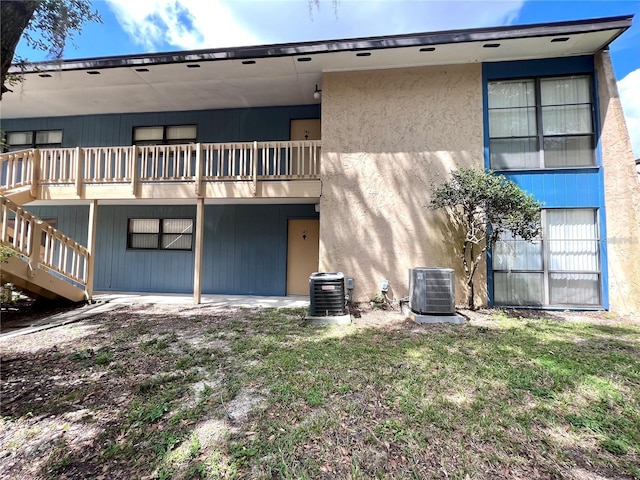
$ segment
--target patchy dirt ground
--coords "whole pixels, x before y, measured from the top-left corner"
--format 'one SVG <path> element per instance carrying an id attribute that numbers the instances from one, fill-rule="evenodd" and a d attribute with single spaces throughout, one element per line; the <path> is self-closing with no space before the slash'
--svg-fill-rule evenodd
<path id="1" fill-rule="evenodd" d="M 0 305 L 0 333 L 5 333 L 18 330 L 41 323 L 53 315 L 70 311 L 80 308 L 78 304 L 40 301 L 38 302 L 26 297 L 19 297 L 15 301 L 9 302 L 2 302 Z"/>
<path id="2" fill-rule="evenodd" d="M 241 309 L 217 310 L 206 306 L 138 305 L 119 309 L 78 323 L 37 333 L 0 341 L 2 392 L 0 442 L 0 477 L 21 479 L 68 478 L 120 479 L 145 478 L 267 478 L 259 474 L 236 470 L 253 454 L 245 442 L 255 437 L 249 418 L 265 408 L 268 392 L 256 382 L 239 374 L 248 364 L 236 354 L 243 339 L 255 335 L 268 336 L 263 327 L 280 319 Z M 426 332 L 432 327 L 412 324 L 396 311 L 386 311 L 363 305 L 352 309 L 356 329 L 376 329 Z M 605 312 L 577 313 L 523 311 L 508 312 L 512 316 L 552 318 L 608 324 L 637 324 L 639 319 L 616 317 Z M 463 311 L 471 324 L 481 328 L 492 325 L 493 311 Z M 290 311 L 284 317 L 293 326 L 302 324 L 304 311 Z M 324 478 L 342 478 L 336 471 L 329 469 Z M 29 318 L 12 318 L 17 325 L 29 323 Z M 583 478 L 619 478 L 594 476 L 586 469 Z M 385 457 L 371 462 L 401 461 Z M 445 470 L 432 478 L 448 477 Z M 286 348 L 286 342 L 273 348 Z"/>
<path id="3" fill-rule="evenodd" d="M 203 307 L 149 306 L 123 307 L 78 323 L 6 340 L 0 344 L 2 360 L 2 399 L 1 410 L 4 425 L 0 434 L 0 478 L 142 478 L 151 474 L 143 463 L 139 472 L 134 465 L 121 470 L 116 466 L 104 467 L 105 462 L 118 452 L 118 438 L 124 438 L 130 429 L 137 428 L 142 431 L 165 413 L 173 398 L 157 402 L 152 406 L 136 405 L 138 394 L 159 390 L 168 385 L 178 384 L 177 391 L 172 393 L 187 409 L 196 407 L 203 390 L 212 389 L 221 384 L 223 372 L 193 371 L 187 366 L 176 368 L 174 351 L 179 344 L 187 350 L 189 345 L 216 350 L 226 348 L 223 340 L 205 341 L 206 332 L 221 327 L 228 318 L 238 316 L 238 311 L 210 312 Z M 215 435 L 215 429 L 228 432 L 228 425 L 200 425 L 206 435 Z M 16 323 L 29 324 L 41 316 L 29 316 L 25 319 L 13 318 Z M 105 456 L 102 442 L 110 442 L 113 450 Z M 238 400 L 236 409 L 241 420 L 244 404 Z M 195 320 L 197 314 L 207 314 L 207 321 Z M 139 440 L 142 444 L 151 432 L 145 431 Z M 161 447 L 168 449 L 173 439 L 169 438 Z M 193 423 L 183 418 L 185 425 Z M 245 403 L 252 405 L 250 398 Z"/>

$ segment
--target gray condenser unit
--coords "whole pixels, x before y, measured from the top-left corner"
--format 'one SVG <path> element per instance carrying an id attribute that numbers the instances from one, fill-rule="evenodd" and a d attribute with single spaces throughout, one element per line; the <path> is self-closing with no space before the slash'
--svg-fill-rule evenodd
<path id="1" fill-rule="evenodd" d="M 409 269 L 409 307 L 414 313 L 432 315 L 455 315 L 455 277 L 453 269 L 443 268 L 425 268 L 422 267 Z"/>
<path id="2" fill-rule="evenodd" d="M 311 275 L 309 279 L 310 297 L 310 316 L 341 316 L 346 314 L 345 303 L 345 282 L 343 272 L 331 273 L 324 273 L 316 272 Z"/>

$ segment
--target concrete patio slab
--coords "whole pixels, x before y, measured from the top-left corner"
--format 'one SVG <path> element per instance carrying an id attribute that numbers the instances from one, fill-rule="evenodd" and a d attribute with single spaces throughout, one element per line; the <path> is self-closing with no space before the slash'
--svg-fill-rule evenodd
<path id="1" fill-rule="evenodd" d="M 451 315 L 428 315 L 415 313 L 409 309 L 408 305 L 402 305 L 402 311 L 406 318 L 407 318 L 418 324 L 435 324 L 442 323 L 461 324 L 465 324 L 467 320 L 464 316 L 456 313 Z"/>
<path id="2" fill-rule="evenodd" d="M 270 308 L 309 308 L 309 296 L 287 296 L 283 297 L 271 296 L 227 295 L 203 295 L 201 301 L 201 305 L 221 307 Z M 93 295 L 95 301 L 122 305 L 143 304 L 162 304 L 193 305 L 193 298 L 191 295 L 173 294 L 153 294 L 122 292 L 99 292 Z"/>

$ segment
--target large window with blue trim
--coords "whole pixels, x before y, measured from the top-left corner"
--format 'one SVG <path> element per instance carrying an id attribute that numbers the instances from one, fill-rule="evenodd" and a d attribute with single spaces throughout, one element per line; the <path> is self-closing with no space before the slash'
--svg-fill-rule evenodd
<path id="1" fill-rule="evenodd" d="M 592 99 L 592 82 L 590 74 L 565 76 L 510 79 L 488 82 L 489 158 L 491 169 L 503 170 L 587 167 L 595 166 L 595 134 Z"/>
<path id="2" fill-rule="evenodd" d="M 527 242 L 507 233 L 495 244 L 492 254 L 494 289 L 494 304 L 505 306 L 602 306 L 601 291 L 600 238 L 599 231 L 598 210 L 591 208 L 558 208 L 542 210 L 542 235 L 533 242 Z"/>

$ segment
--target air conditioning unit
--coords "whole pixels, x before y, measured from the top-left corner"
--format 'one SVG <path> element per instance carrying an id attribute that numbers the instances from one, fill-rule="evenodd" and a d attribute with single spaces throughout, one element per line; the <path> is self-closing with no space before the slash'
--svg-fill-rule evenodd
<path id="1" fill-rule="evenodd" d="M 337 316 L 346 315 L 345 288 L 344 274 L 342 272 L 326 273 L 315 272 L 309 277 L 310 299 L 310 316 L 318 317 Z"/>
<path id="2" fill-rule="evenodd" d="M 425 268 L 422 267 L 409 269 L 409 307 L 413 313 L 431 315 L 455 315 L 455 277 L 453 269 L 443 268 Z"/>

